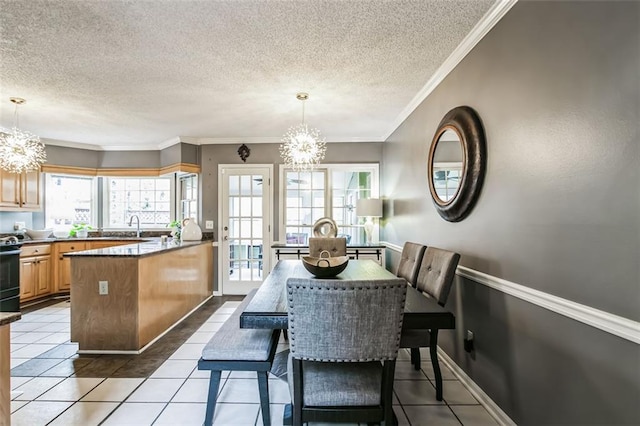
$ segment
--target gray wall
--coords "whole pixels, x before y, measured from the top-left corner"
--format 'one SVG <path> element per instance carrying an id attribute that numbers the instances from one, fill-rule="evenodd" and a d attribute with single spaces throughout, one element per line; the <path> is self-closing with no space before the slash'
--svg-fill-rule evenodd
<path id="1" fill-rule="evenodd" d="M 460 64 L 391 136 L 383 148 L 382 179 L 387 214 L 383 230 L 384 239 L 400 245 L 409 240 L 461 252 L 461 265 L 636 321 L 640 320 L 640 162 L 638 132 L 640 113 L 640 2 L 518 2 Z M 457 331 L 442 333 L 441 346 L 517 424 L 640 424 L 640 350 L 635 344 L 458 276 L 447 306 L 456 312 Z M 473 106 L 483 121 L 487 137 L 488 165 L 483 191 L 471 215 L 460 223 L 445 223 L 434 210 L 426 180 L 426 157 L 439 121 L 449 109 L 461 105 Z M 462 350 L 462 338 L 465 329 L 474 330 L 477 350 L 472 357 Z"/>

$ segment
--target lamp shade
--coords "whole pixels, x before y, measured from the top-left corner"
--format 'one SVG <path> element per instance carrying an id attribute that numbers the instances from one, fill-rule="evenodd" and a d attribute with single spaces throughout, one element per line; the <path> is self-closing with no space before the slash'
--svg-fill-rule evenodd
<path id="1" fill-rule="evenodd" d="M 364 217 L 382 217 L 383 210 L 382 201 L 381 199 L 358 199 L 356 204 L 356 208 L 357 216 Z"/>

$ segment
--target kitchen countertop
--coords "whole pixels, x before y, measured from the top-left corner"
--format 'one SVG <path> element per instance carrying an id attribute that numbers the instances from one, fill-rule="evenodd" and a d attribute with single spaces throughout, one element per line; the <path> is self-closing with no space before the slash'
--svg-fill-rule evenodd
<path id="1" fill-rule="evenodd" d="M 63 257 L 143 257 L 180 249 L 187 247 L 203 244 L 212 244 L 212 240 L 174 242 L 170 238 L 167 243 L 162 243 L 160 238 L 149 238 L 142 242 L 105 248 L 65 253 Z"/>
<path id="2" fill-rule="evenodd" d="M 21 312 L 0 312 L 0 326 L 4 326 L 9 324 L 20 319 L 21 319 Z"/>
<path id="3" fill-rule="evenodd" d="M 27 239 L 19 240 L 20 243 L 25 244 L 42 244 L 60 242 L 69 242 L 102 241 L 123 241 L 142 242 L 155 240 L 160 238 L 156 237 L 120 237 L 114 236 L 112 237 L 97 237 L 75 238 L 56 238 L 34 239 Z"/>

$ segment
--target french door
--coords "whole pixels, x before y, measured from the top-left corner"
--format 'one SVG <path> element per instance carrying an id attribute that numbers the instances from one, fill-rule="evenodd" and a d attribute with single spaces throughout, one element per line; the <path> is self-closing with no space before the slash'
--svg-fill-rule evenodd
<path id="1" fill-rule="evenodd" d="M 247 294 L 250 290 L 259 286 L 270 271 L 271 216 L 273 193 L 271 185 L 273 170 L 272 165 L 219 165 L 219 190 L 220 254 L 219 273 L 222 294 Z"/>

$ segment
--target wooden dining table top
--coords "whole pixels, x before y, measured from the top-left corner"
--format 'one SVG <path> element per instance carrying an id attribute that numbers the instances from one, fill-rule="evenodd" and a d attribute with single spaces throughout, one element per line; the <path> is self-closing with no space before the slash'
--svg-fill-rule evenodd
<path id="1" fill-rule="evenodd" d="M 301 260 L 280 260 L 258 289 L 255 295 L 240 316 L 240 327 L 258 329 L 287 329 L 288 324 L 286 290 L 286 282 L 288 278 L 313 278 L 312 274 L 305 269 Z M 437 304 L 435 300 L 412 287 L 408 285 L 403 324 L 403 329 L 455 329 L 455 318 L 452 312 Z M 373 260 L 350 260 L 346 269 L 332 280 L 340 281 L 359 280 L 372 281 L 394 279 L 398 278 Z"/>

